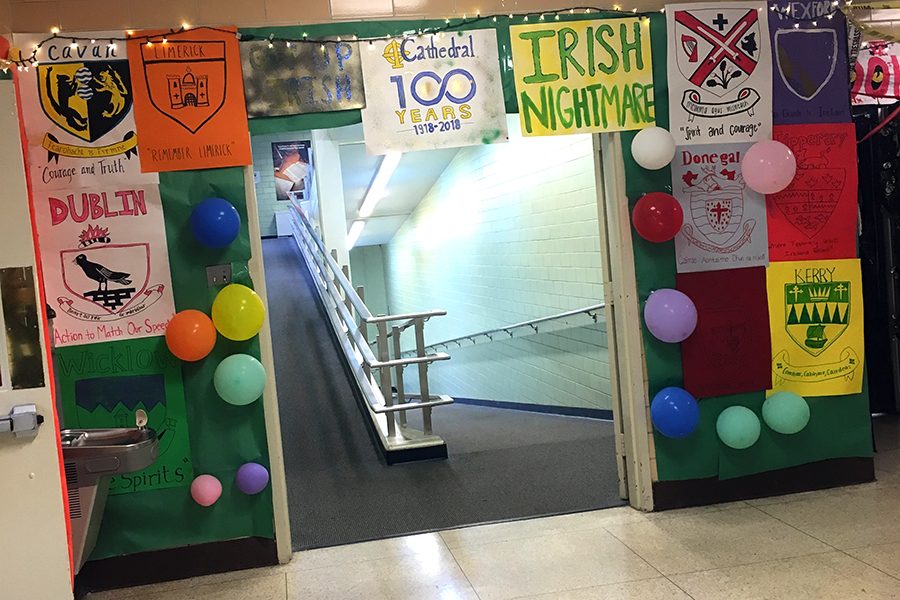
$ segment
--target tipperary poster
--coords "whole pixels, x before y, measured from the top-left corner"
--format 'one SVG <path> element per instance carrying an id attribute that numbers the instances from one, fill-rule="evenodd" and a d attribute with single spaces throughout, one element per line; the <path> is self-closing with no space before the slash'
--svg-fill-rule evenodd
<path id="1" fill-rule="evenodd" d="M 685 224 L 675 238 L 676 268 L 679 273 L 764 266 L 768 263 L 765 197 L 747 187 L 742 175 L 741 162 L 744 153 L 752 143 L 678 147 L 671 165 L 673 194 L 682 206 Z"/>
<path id="2" fill-rule="evenodd" d="M 156 174 L 141 174 L 133 109 L 132 87 L 125 45 L 102 39 L 104 32 L 90 34 L 73 33 L 72 36 L 96 37 L 96 42 L 78 42 L 74 48 L 68 38 L 55 38 L 42 43 L 36 54 L 38 64 L 26 72 L 16 73 L 24 131 L 27 139 L 28 167 L 33 191 L 116 185 L 119 181 L 134 184 L 148 184 L 157 182 Z M 28 54 L 42 38 L 31 35 L 16 35 L 13 42 Z"/>
<path id="3" fill-rule="evenodd" d="M 199 27 L 185 31 L 169 34 L 164 38 L 160 32 L 144 31 L 135 34 L 135 38 L 160 33 L 158 38 L 132 39 L 127 42 L 131 77 L 134 84 L 135 119 L 141 132 L 139 143 L 142 170 L 146 172 L 174 171 L 248 165 L 252 163 L 238 43 L 235 33 Z"/>
<path id="4" fill-rule="evenodd" d="M 505 142 L 508 138 L 495 29 L 486 29 L 392 39 L 373 43 L 361 54 L 366 93 L 366 107 L 361 112 L 367 150 L 375 155 L 393 151 L 410 151 Z"/>
<path id="5" fill-rule="evenodd" d="M 290 44 L 262 40 L 240 43 L 246 105 L 249 118 L 356 109 L 366 106 L 358 42 L 340 41 L 325 44 L 301 43 Z"/>
<path id="6" fill-rule="evenodd" d="M 851 123 L 820 124 L 775 126 L 774 139 L 790 147 L 797 158 L 797 173 L 791 184 L 782 192 L 767 196 L 768 212 L 769 256 L 772 261 L 835 258 L 853 258 L 857 255 L 858 182 L 855 126 Z"/>
<path id="7" fill-rule="evenodd" d="M 862 387 L 864 351 L 862 289 L 859 259 L 810 261 L 773 262 L 767 270 L 767 278 L 772 351 L 773 391 L 788 390 L 804 396 L 827 396 L 859 393 Z"/>
<path id="8" fill-rule="evenodd" d="M 56 312 L 53 330 L 55 347 L 164 335 L 166 326 L 175 312 L 161 199 L 157 186 L 122 186 L 116 187 L 36 193 L 34 197 L 35 218 L 42 261 L 47 302 Z"/>
<path id="9" fill-rule="evenodd" d="M 780 10 L 769 10 L 769 28 L 772 35 L 774 119 L 774 124 L 821 123 L 850 122 L 850 103 L 847 93 L 849 82 L 849 70 L 847 52 L 847 19 L 829 3 L 816 0 L 804 1 L 785 4 L 789 9 L 787 15 Z M 815 20 L 799 28 L 795 28 L 798 19 Z M 781 3 L 771 3 L 778 8 L 782 8 Z"/>
<path id="10" fill-rule="evenodd" d="M 655 124 L 654 101 L 649 26 L 649 19 L 623 18 L 588 21 L 544 22 L 510 27 L 511 49 L 522 133 L 526 136 L 540 136 L 640 129 Z"/>
<path id="11" fill-rule="evenodd" d="M 771 138 L 772 123 L 772 64 L 765 2 L 717 2 L 667 5 L 666 9 L 669 46 L 668 67 L 670 130 L 679 145 L 719 142 L 753 142 Z"/>

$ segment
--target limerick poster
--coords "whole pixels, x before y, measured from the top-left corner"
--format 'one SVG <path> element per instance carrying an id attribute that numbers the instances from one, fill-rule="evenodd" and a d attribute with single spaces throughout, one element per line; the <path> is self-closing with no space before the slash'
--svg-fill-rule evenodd
<path id="1" fill-rule="evenodd" d="M 20 109 L 27 141 L 28 166 L 33 192 L 111 185 L 121 182 L 148 184 L 157 182 L 156 174 L 141 174 L 133 109 L 132 87 L 125 45 L 102 39 L 103 32 L 89 34 L 72 33 L 73 36 L 96 37 L 96 43 L 80 42 L 73 48 L 68 38 L 55 38 L 42 43 L 36 54 L 39 63 L 27 72 L 18 72 L 16 77 L 21 103 Z M 27 55 L 42 38 L 27 35 L 15 35 L 14 42 Z M 116 37 L 121 33 L 105 33 Z"/>
<path id="2" fill-rule="evenodd" d="M 747 143 L 678 147 L 675 158 L 671 164 L 673 194 L 681 205 L 684 216 L 684 224 L 675 239 L 676 267 L 679 273 L 760 266 L 765 266 L 768 261 L 765 197 L 749 188 L 743 178 L 741 164 L 743 153 L 752 145 Z"/>
<path id="3" fill-rule="evenodd" d="M 678 144 L 705 144 L 713 142 L 744 142 L 770 139 L 772 123 L 772 64 L 765 2 L 717 2 L 667 5 L 666 9 L 669 46 L 668 67 L 670 129 Z"/>
<path id="4" fill-rule="evenodd" d="M 856 259 L 774 262 L 767 268 L 767 280 L 772 348 L 773 390 L 788 390 L 804 396 L 829 396 L 861 392 L 863 376 L 864 344 L 863 329 L 864 323 L 860 261 Z"/>
<path id="5" fill-rule="evenodd" d="M 374 43 L 361 54 L 367 106 L 361 112 L 367 150 L 374 154 L 385 154 L 391 151 L 409 151 L 495 143 L 507 141 L 507 129 L 495 29 L 487 29 L 392 39 Z"/>
<path id="6" fill-rule="evenodd" d="M 54 345 L 59 347 L 124 339 L 164 335 L 166 325 L 175 312 L 161 200 L 157 186 L 123 186 L 103 189 L 47 192 L 35 195 L 34 207 L 48 304 L 57 312 L 54 322 Z"/>

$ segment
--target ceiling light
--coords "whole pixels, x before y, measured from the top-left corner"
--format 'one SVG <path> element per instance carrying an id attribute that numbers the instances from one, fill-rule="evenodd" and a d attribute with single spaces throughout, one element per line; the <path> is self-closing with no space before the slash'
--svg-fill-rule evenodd
<path id="1" fill-rule="evenodd" d="M 357 241 L 365 226 L 365 221 L 357 220 L 352 223 L 346 240 L 347 250 L 353 249 Z"/>
<path id="2" fill-rule="evenodd" d="M 373 213 L 375 208 L 378 203 L 385 195 L 387 185 L 392 175 L 396 169 L 402 156 L 401 152 L 390 152 L 385 155 L 380 164 L 378 171 L 369 188 L 362 204 L 359 210 L 359 216 L 363 218 L 369 217 Z"/>

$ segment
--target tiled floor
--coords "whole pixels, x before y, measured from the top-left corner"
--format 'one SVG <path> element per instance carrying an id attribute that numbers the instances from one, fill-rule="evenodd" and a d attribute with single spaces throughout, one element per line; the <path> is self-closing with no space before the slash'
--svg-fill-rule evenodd
<path id="1" fill-rule="evenodd" d="M 878 483 L 694 509 L 647 514 L 626 508 L 475 527 L 298 553 L 288 565 L 93 595 L 90 600 L 305 600 L 309 599 L 490 600 L 521 598 L 536 600 L 813 600 L 900 599 L 900 422 L 879 429 Z"/>

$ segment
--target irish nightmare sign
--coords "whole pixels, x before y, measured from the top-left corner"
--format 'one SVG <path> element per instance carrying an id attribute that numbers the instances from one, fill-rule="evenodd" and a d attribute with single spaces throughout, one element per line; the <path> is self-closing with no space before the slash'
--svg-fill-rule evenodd
<path id="1" fill-rule="evenodd" d="M 384 154 L 391 151 L 408 151 L 495 143 L 508 140 L 497 46 L 496 31 L 487 29 L 392 39 L 368 44 L 360 51 L 366 92 L 366 108 L 361 111 L 367 149 L 374 154 Z"/>
<path id="2" fill-rule="evenodd" d="M 524 136 L 538 136 L 640 129 L 654 124 L 655 119 L 649 27 L 649 19 L 624 18 L 603 20 L 528 24 L 510 27 L 515 82 L 522 131 Z"/>

